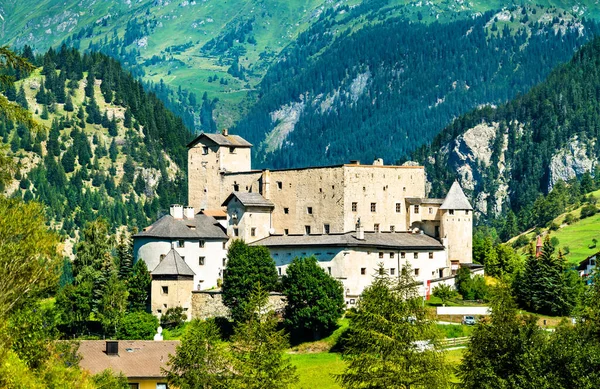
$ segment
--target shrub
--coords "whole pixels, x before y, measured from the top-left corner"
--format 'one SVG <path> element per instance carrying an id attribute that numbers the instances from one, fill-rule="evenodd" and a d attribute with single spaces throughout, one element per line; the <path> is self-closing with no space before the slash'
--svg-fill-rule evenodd
<path id="1" fill-rule="evenodd" d="M 550 241 L 551 245 L 556 248 L 557 246 L 558 248 L 559 243 L 560 243 L 558 238 L 555 236 L 550 239 Z"/>
<path id="2" fill-rule="evenodd" d="M 557 231 L 559 229 L 559 225 L 557 223 L 553 222 L 549 225 L 549 229 L 552 231 Z"/>
<path id="3" fill-rule="evenodd" d="M 158 323 L 158 319 L 153 315 L 149 313 L 141 311 L 137 311 L 126 314 L 122 320 L 121 325 L 117 333 L 118 339 L 131 340 L 151 340 L 157 331 Z"/>
<path id="4" fill-rule="evenodd" d="M 513 247 L 518 248 L 522 247 L 528 244 L 529 243 L 529 239 L 524 235 L 520 235 L 515 241 L 513 244 Z"/>
<path id="5" fill-rule="evenodd" d="M 565 223 L 567 224 L 571 224 L 577 220 L 575 216 L 573 214 L 569 213 L 570 214 L 567 214 L 564 220 Z"/>
<path id="6" fill-rule="evenodd" d="M 161 316 L 160 323 L 163 328 L 172 329 L 176 328 L 182 325 L 187 320 L 187 316 L 182 307 L 174 307 L 168 309 L 165 314 Z"/>
<path id="7" fill-rule="evenodd" d="M 581 219 L 595 215 L 598 211 L 598 210 L 595 205 L 590 204 L 585 206 L 584 206 L 581 211 Z"/>

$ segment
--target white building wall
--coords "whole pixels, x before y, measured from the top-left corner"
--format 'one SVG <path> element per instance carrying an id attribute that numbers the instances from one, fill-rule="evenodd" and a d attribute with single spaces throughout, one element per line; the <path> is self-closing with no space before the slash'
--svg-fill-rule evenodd
<path id="1" fill-rule="evenodd" d="M 169 252 L 173 244 L 175 249 L 184 259 L 186 263 L 195 273 L 193 290 L 204 290 L 217 287 L 217 280 L 222 277 L 222 273 L 225 267 L 225 263 L 227 255 L 227 245 L 224 246 L 225 240 L 204 240 L 204 247 L 200 247 L 200 242 L 197 240 L 183 240 L 183 246 L 179 248 L 179 240 L 152 238 L 136 238 L 134 241 L 134 261 L 141 259 L 145 261 L 149 271 L 152 272 L 160 262 L 160 256 Z M 204 257 L 204 265 L 200 264 L 200 257 Z"/>
<path id="2" fill-rule="evenodd" d="M 271 247 L 270 251 L 280 275 L 286 274 L 287 268 L 294 258 L 314 255 L 319 261 L 320 266 L 333 277 L 341 281 L 344 287 L 346 302 L 350 304 L 350 300 L 356 300 L 363 290 L 371 284 L 381 263 L 391 276 L 397 276 L 400 269 L 408 263 L 411 267 L 414 280 L 423 282 L 440 277 L 439 271 L 446 269 L 446 254 L 444 250 L 432 251 L 417 251 L 417 258 L 415 258 L 415 251 L 406 251 L 403 259 L 401 250 L 369 248 L 355 248 L 347 249 L 326 247 L 284 248 Z M 428 257 L 431 252 L 434 258 Z"/>

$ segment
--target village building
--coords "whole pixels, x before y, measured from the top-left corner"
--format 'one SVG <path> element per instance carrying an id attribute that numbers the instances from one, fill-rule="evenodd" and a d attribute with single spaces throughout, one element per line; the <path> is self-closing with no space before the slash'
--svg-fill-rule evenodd
<path id="1" fill-rule="evenodd" d="M 472 264 L 472 207 L 457 181 L 452 185 L 445 198 L 427 198 L 426 193 L 426 179 L 424 166 L 407 166 L 385 165 L 380 158 L 367 165 L 354 160 L 347 164 L 291 169 L 253 170 L 251 162 L 251 144 L 239 136 L 224 131 L 220 134 L 201 134 L 188 145 L 188 207 L 173 206 L 170 213 L 135 236 L 135 258 L 145 260 L 150 270 L 155 269 L 174 244 L 173 248 L 194 273 L 194 291 L 210 289 L 218 286 L 226 265 L 227 239 L 242 239 L 253 245 L 268 247 L 281 276 L 295 257 L 314 255 L 324 269 L 343 284 L 348 304 L 352 304 L 372 280 L 375 271 L 381 262 L 391 275 L 398 274 L 401 268 L 409 266 L 415 279 L 425 284 L 454 275 L 460 266 Z M 216 245 L 210 253 L 198 251 L 198 241 L 207 245 L 209 241 Z M 208 261 L 215 267 L 207 271 Z M 195 220 L 196 230 L 191 226 Z"/>
<path id="2" fill-rule="evenodd" d="M 127 378 L 130 389 L 168 389 L 166 377 L 162 369 L 166 369 L 169 355 L 175 355 L 179 341 L 151 341 L 137 340 L 131 341 L 125 340 L 115 341 L 93 340 L 80 340 L 78 352 L 81 357 L 80 367 L 92 374 L 97 374 L 107 369 L 111 370 L 117 374 L 121 373 Z"/>

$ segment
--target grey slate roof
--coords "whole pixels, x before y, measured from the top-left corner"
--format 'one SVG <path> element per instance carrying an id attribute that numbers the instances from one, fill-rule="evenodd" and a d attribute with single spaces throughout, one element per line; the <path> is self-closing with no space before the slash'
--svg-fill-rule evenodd
<path id="1" fill-rule="evenodd" d="M 416 234 L 408 232 L 364 232 L 365 240 L 357 240 L 355 231 L 341 234 L 315 235 L 273 235 L 249 244 L 270 247 L 299 247 L 318 246 L 341 247 L 380 247 L 409 250 L 444 250 L 443 245 L 437 240 L 429 236 L 422 234 Z"/>
<path id="2" fill-rule="evenodd" d="M 452 185 L 440 209 L 467 210 L 471 210 L 473 209 L 467 198 L 464 193 L 459 183 L 456 180 Z"/>
<path id="3" fill-rule="evenodd" d="M 232 192 L 223 203 L 222 205 L 225 206 L 230 202 L 233 197 L 236 197 L 244 206 L 249 207 L 265 207 L 274 208 L 274 204 L 270 201 L 264 198 L 261 194 L 257 193 L 241 192 Z"/>
<path id="4" fill-rule="evenodd" d="M 221 134 L 215 133 L 202 133 L 186 146 L 189 148 L 192 147 L 198 143 L 204 138 L 206 138 L 218 145 L 222 146 L 235 147 L 252 147 L 252 144 L 248 142 L 240 136 L 231 134 L 226 136 Z"/>
<path id="5" fill-rule="evenodd" d="M 406 199 L 407 203 L 412 204 L 441 204 L 443 203 L 445 199 L 431 198 L 423 198 L 407 197 Z"/>
<path id="6" fill-rule="evenodd" d="M 172 248 L 159 263 L 156 267 L 151 273 L 153 275 L 171 275 L 194 276 L 195 274 L 185 262 L 176 250 Z"/>
<path id="7" fill-rule="evenodd" d="M 196 214 L 193 219 L 188 219 L 184 218 L 179 220 L 170 215 L 164 216 L 142 231 L 134 236 L 134 238 L 145 237 L 181 239 L 203 239 L 207 238 L 212 239 L 221 239 L 226 240 L 229 238 L 217 220 L 212 217 L 202 214 Z"/>

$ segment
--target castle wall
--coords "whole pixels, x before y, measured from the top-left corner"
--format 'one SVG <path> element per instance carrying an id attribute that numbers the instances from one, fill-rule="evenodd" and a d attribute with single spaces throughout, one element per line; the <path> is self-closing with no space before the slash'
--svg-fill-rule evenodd
<path id="1" fill-rule="evenodd" d="M 228 204 L 227 211 L 228 215 L 237 214 L 237 219 L 230 217 L 228 219 L 227 232 L 230 237 L 242 239 L 248 243 L 267 237 L 271 228 L 271 208 L 266 208 L 262 209 L 256 207 L 246 208 L 234 197 Z"/>
<path id="2" fill-rule="evenodd" d="M 220 317 L 230 317 L 229 310 L 222 302 L 222 291 L 195 291 L 191 294 L 192 308 L 192 318 L 204 320 L 209 318 Z M 285 307 L 285 297 L 279 293 L 270 293 L 269 296 L 268 308 L 281 313 Z"/>
<path id="3" fill-rule="evenodd" d="M 192 292 L 194 285 L 193 279 L 185 280 L 157 280 L 153 279 L 151 283 L 151 311 L 154 315 L 159 316 L 166 313 L 167 309 L 181 306 L 188 317 L 188 321 L 191 319 L 192 307 Z"/>

